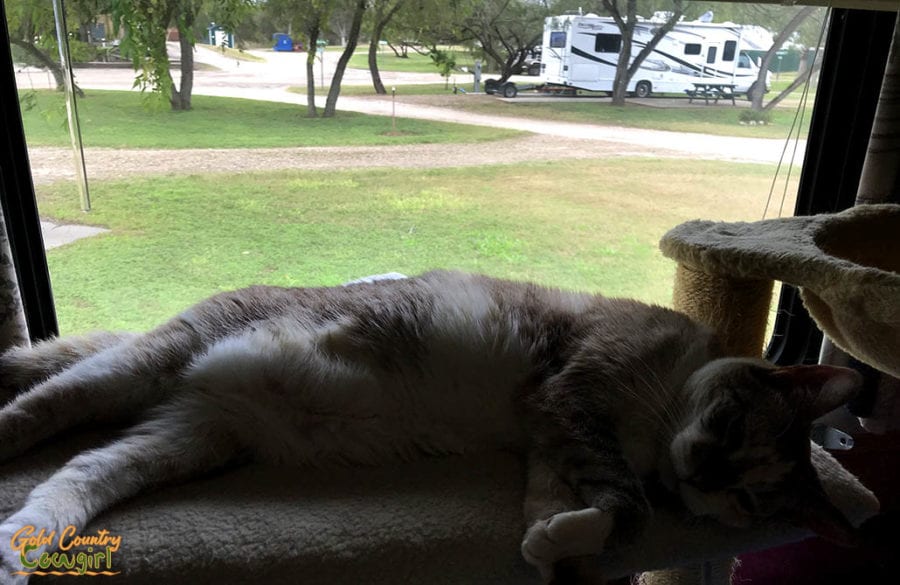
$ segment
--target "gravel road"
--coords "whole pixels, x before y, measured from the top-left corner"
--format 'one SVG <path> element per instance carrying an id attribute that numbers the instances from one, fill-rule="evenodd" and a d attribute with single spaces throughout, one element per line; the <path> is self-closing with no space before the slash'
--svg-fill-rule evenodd
<path id="1" fill-rule="evenodd" d="M 606 158 L 616 156 L 646 156 L 687 157 L 691 155 L 674 150 L 638 148 L 619 144 L 583 139 L 530 135 L 525 137 L 473 144 L 434 144 L 387 146 L 226 149 L 131 149 L 89 148 L 84 151 L 88 176 L 93 180 L 113 179 L 136 175 L 258 171 L 292 169 L 326 169 L 331 170 L 374 167 L 415 168 L 451 167 L 571 159 Z M 29 149 L 35 184 L 40 185 L 75 177 L 71 149 L 59 147 L 34 147 Z"/>

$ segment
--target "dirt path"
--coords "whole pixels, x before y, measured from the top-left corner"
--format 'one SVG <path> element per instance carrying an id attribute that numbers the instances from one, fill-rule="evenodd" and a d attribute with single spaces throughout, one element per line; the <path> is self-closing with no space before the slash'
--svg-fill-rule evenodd
<path id="1" fill-rule="evenodd" d="M 468 166 L 571 159 L 587 159 L 617 156 L 658 156 L 684 158 L 691 156 L 682 152 L 658 148 L 654 149 L 586 139 L 578 139 L 541 135 L 465 145 L 439 144 L 384 146 L 228 149 L 131 149 L 89 148 L 84 151 L 88 175 L 91 180 L 104 180 L 139 175 L 258 171 L 292 169 L 326 169 L 330 170 L 374 167 L 423 168 Z M 37 185 L 75 178 L 71 150 L 63 147 L 34 147 L 29 149 L 34 180 Z"/>

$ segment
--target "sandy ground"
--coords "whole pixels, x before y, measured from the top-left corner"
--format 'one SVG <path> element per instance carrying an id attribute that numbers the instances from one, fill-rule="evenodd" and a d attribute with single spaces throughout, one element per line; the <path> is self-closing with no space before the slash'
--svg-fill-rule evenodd
<path id="1" fill-rule="evenodd" d="M 616 156 L 651 156 L 686 157 L 691 156 L 675 150 L 634 148 L 619 144 L 582 139 L 541 136 L 527 136 L 520 138 L 464 145 L 454 144 L 439 144 L 357 147 L 314 147 L 235 149 L 134 149 L 89 148 L 85 150 L 85 162 L 89 178 L 97 180 L 121 178 L 134 175 L 228 172 L 245 172 L 288 169 L 329 170 L 374 167 L 413 168 L 470 166 L 570 159 L 606 158 Z M 34 147 L 29 149 L 35 185 L 76 178 L 71 149 L 60 147 Z"/>

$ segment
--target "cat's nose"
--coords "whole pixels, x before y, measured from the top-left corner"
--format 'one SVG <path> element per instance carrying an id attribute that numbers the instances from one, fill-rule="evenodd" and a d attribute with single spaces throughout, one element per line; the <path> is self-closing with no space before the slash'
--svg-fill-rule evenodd
<path id="1" fill-rule="evenodd" d="M 725 461 L 720 461 L 711 459 L 702 462 L 686 480 L 691 485 L 701 491 L 707 492 L 723 490 L 733 485 L 737 479 L 737 475 Z"/>

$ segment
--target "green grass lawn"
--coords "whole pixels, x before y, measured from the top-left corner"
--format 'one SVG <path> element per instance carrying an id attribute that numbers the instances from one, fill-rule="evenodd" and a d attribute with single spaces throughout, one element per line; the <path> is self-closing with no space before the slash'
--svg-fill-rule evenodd
<path id="1" fill-rule="evenodd" d="M 625 107 L 613 107 L 608 103 L 586 102 L 577 99 L 539 103 L 512 100 L 507 102 L 496 99 L 478 99 L 468 100 L 463 97 L 454 101 L 454 107 L 482 114 L 525 117 L 581 123 L 587 123 L 681 132 L 690 132 L 732 136 L 766 138 L 786 138 L 795 114 L 792 109 L 776 108 L 772 113 L 772 123 L 765 126 L 744 126 L 739 124 L 739 114 L 743 107 L 706 106 L 661 108 L 626 103 Z M 808 111 L 801 127 L 802 136 L 807 135 L 810 115 Z"/>
<path id="2" fill-rule="evenodd" d="M 341 112 L 333 119 L 306 118 L 306 106 L 241 99 L 193 96 L 194 110 L 187 112 L 172 112 L 167 108 L 149 109 L 144 105 L 139 92 L 105 91 L 91 90 L 77 103 L 85 147 L 144 148 L 237 148 L 308 146 L 362 145 L 474 142 L 500 139 L 522 134 L 515 131 L 409 119 L 404 119 L 400 136 L 391 134 L 391 120 L 387 117 Z M 27 141 L 32 146 L 61 146 L 69 144 L 63 97 L 60 93 L 48 91 L 34 92 L 34 107 L 23 112 Z"/>
<path id="3" fill-rule="evenodd" d="M 378 66 L 380 71 L 427 73 L 438 73 L 438 70 L 429 56 L 410 51 L 406 57 L 398 57 L 388 48 L 383 48 L 379 53 L 377 58 Z M 355 53 L 348 64 L 348 67 L 367 70 L 369 66 L 367 49 Z M 457 69 L 464 66 L 471 70 L 474 66 L 474 59 L 469 53 L 463 50 L 451 51 L 455 57 Z"/>
<path id="4" fill-rule="evenodd" d="M 429 170 L 382 169 L 334 172 L 288 172 L 230 175 L 165 176 L 93 183 L 93 210 L 88 216 L 79 211 L 77 196 L 65 184 L 39 190 L 39 204 L 43 216 L 67 222 L 84 222 L 108 227 L 111 232 L 48 251 L 48 258 L 62 331 L 71 334 L 97 328 L 144 330 L 211 293 L 258 283 L 281 285 L 333 285 L 368 274 L 395 271 L 413 274 L 433 268 L 456 268 L 668 303 L 674 266 L 658 252 L 657 241 L 666 230 L 689 218 L 756 220 L 761 216 L 773 169 L 770 165 L 731 164 L 682 160 L 612 159 Z"/>

